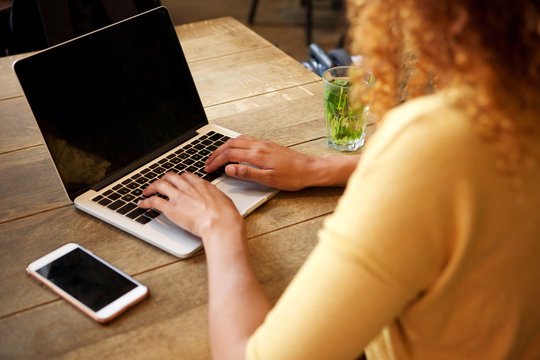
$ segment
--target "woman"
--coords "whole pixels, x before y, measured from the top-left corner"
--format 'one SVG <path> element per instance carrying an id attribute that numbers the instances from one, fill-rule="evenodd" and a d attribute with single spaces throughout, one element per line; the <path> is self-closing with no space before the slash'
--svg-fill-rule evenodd
<path id="1" fill-rule="evenodd" d="M 349 4 L 353 53 L 366 54 L 377 79 L 373 93 L 373 109 L 384 116 L 377 131 L 367 144 L 362 160 L 346 157 L 312 157 L 248 137 L 231 140 L 215 152 L 206 164 L 209 172 L 229 161 L 247 162 L 257 166 L 227 165 L 227 174 L 252 179 L 288 191 L 310 186 L 348 184 L 334 214 L 324 224 L 318 245 L 273 309 L 261 290 L 250 264 L 243 221 L 230 201 L 212 186 L 191 174 L 167 175 L 147 188 L 145 193 L 163 193 L 170 201 L 154 196 L 140 203 L 141 207 L 154 207 L 203 240 L 208 263 L 210 336 L 215 358 L 294 359 L 356 358 L 365 349 L 368 359 L 540 359 L 540 164 L 540 141 L 538 118 L 540 99 L 540 5 L 539 0 L 356 0 Z"/>

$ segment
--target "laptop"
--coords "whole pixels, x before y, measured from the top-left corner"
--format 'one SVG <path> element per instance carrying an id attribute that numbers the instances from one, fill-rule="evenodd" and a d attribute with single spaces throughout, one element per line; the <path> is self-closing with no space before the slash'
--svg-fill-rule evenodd
<path id="1" fill-rule="evenodd" d="M 13 67 L 28 101 L 67 194 L 76 207 L 178 257 L 187 258 L 202 249 L 201 240 L 176 225 L 163 214 L 153 209 L 148 210 L 137 208 L 136 203 L 142 196 L 142 189 L 168 171 L 194 173 L 211 182 L 231 198 L 241 214 L 245 216 L 274 195 L 276 190 L 256 183 L 232 178 L 222 173 L 207 174 L 203 170 L 205 161 L 216 148 L 238 133 L 213 124 L 209 124 L 184 54 L 166 8 L 159 7 L 16 61 Z"/>

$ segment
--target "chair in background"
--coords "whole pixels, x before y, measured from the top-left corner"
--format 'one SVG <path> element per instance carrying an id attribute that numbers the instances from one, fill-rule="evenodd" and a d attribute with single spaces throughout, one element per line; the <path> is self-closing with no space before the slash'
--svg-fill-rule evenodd
<path id="1" fill-rule="evenodd" d="M 60 43 L 110 24 L 135 15 L 160 5 L 160 0 L 12 0 L 10 19 L 10 37 L 7 52 L 11 54 L 39 50 Z"/>
<path id="2" fill-rule="evenodd" d="M 305 18 L 305 23 L 306 31 L 305 36 L 307 46 L 312 43 L 313 13 L 313 4 L 312 0 L 301 0 L 301 5 L 306 9 Z M 258 5 L 258 0 L 252 0 L 252 1 L 248 18 L 248 22 L 251 26 L 253 24 Z M 331 0 L 331 5 L 333 9 L 337 9 L 342 7 L 342 0 Z"/>

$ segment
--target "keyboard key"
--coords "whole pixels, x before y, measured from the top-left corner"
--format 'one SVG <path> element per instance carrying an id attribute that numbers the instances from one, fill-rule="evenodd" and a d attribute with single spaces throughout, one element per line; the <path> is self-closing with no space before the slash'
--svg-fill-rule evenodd
<path id="1" fill-rule="evenodd" d="M 119 189 L 116 191 L 122 195 L 128 194 L 130 191 L 130 189 L 126 187 L 123 187 Z"/>
<path id="2" fill-rule="evenodd" d="M 129 203 L 124 206 L 118 209 L 117 212 L 123 215 L 127 214 L 128 213 L 132 210 L 137 207 L 136 205 L 132 203 Z"/>
<path id="3" fill-rule="evenodd" d="M 145 177 L 146 178 L 148 183 L 150 183 L 156 180 L 159 176 L 160 175 L 153 172 L 150 173 L 146 174 Z M 144 186 L 140 187 L 142 189 L 147 186 Z"/>
<path id="4" fill-rule="evenodd" d="M 113 193 L 108 196 L 109 199 L 114 201 L 115 200 L 119 199 L 121 196 L 121 195 L 117 193 Z"/>
<path id="5" fill-rule="evenodd" d="M 121 198 L 122 200 L 128 202 L 132 202 L 136 197 L 134 195 L 128 194 Z"/>
<path id="6" fill-rule="evenodd" d="M 147 209 L 139 208 L 137 207 L 126 215 L 129 218 L 134 219 L 141 215 L 147 211 Z"/>
<path id="7" fill-rule="evenodd" d="M 151 221 L 152 219 L 143 215 L 142 215 L 137 218 L 134 220 L 144 225 L 145 224 Z"/>
<path id="8" fill-rule="evenodd" d="M 154 218 L 162 214 L 158 211 L 154 209 L 151 209 L 144 214 L 144 215 L 151 218 Z"/>
<path id="9" fill-rule="evenodd" d="M 107 207 L 112 210 L 116 210 L 125 205 L 126 203 L 124 201 L 120 200 L 116 200 L 116 201 L 109 205 Z"/>
<path id="10" fill-rule="evenodd" d="M 202 179 L 206 180 L 210 182 L 211 182 L 216 179 L 220 177 L 221 175 L 221 174 L 217 172 L 213 172 L 211 173 L 206 173 L 206 174 L 202 176 Z"/>
<path id="11" fill-rule="evenodd" d="M 109 204 L 113 201 L 106 198 L 104 198 L 98 202 L 100 205 L 105 206 L 109 205 Z"/>
<path id="12" fill-rule="evenodd" d="M 135 182 L 132 182 L 128 184 L 127 187 L 132 190 L 135 189 L 139 188 L 140 186 L 139 184 Z"/>
<path id="13" fill-rule="evenodd" d="M 163 167 L 159 167 L 157 168 L 156 168 L 153 170 L 158 176 L 165 172 L 166 171 Z"/>
<path id="14" fill-rule="evenodd" d="M 149 180 L 145 177 L 141 177 L 137 179 L 136 182 L 141 185 L 143 185 L 147 183 L 148 181 Z"/>
<path id="15" fill-rule="evenodd" d="M 186 167 L 186 165 L 182 163 L 181 163 L 177 165 L 172 169 L 180 170 L 184 170 Z"/>
<path id="16" fill-rule="evenodd" d="M 92 199 L 92 201 L 97 202 L 99 202 L 102 198 L 103 200 L 103 196 L 102 195 L 98 195 L 98 196 Z"/>

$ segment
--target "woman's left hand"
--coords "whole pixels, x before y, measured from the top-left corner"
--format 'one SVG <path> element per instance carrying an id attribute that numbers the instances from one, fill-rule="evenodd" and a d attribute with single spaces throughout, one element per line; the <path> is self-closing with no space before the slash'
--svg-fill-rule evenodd
<path id="1" fill-rule="evenodd" d="M 138 205 L 142 208 L 153 208 L 162 212 L 172 221 L 181 227 L 204 240 L 221 231 L 237 233 L 244 231 L 244 222 L 233 203 L 231 199 L 210 183 L 191 173 L 184 173 L 180 175 L 173 173 L 167 173 L 160 179 L 149 185 L 142 193 L 150 198 L 139 201 Z M 169 198 L 166 200 L 158 196 L 150 196 L 156 192 Z"/>
<path id="2" fill-rule="evenodd" d="M 147 196 L 157 193 L 166 196 L 168 200 L 155 195 L 140 201 L 139 206 L 143 208 L 154 208 L 162 212 L 171 220 L 188 231 L 202 238 L 207 261 L 209 293 L 208 309 L 210 328 L 210 340 L 213 353 L 220 354 L 221 358 L 239 359 L 244 358 L 247 340 L 264 320 L 271 307 L 255 276 L 250 260 L 244 221 L 231 200 L 215 186 L 191 173 L 176 174 L 168 172 L 160 179 L 149 185 L 142 193 Z"/>

